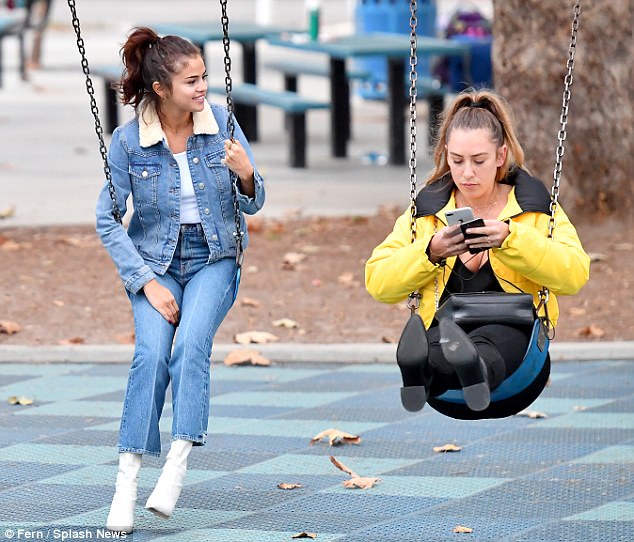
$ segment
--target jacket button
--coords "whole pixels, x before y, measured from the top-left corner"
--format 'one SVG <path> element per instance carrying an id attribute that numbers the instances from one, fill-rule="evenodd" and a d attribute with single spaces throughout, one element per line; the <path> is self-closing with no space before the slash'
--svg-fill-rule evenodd
<path id="1" fill-rule="evenodd" d="M 209 208 L 205 208 L 204 210 L 204 214 L 208 215 L 210 214 L 210 210 Z"/>
<path id="2" fill-rule="evenodd" d="M 147 170 L 143 170 L 142 174 L 141 174 L 143 178 L 147 178 L 148 177 L 148 173 Z"/>
<path id="3" fill-rule="evenodd" d="M 211 237 L 211 238 L 213 241 L 217 241 L 218 240 L 218 236 L 215 234 L 214 233 Z"/>
<path id="4" fill-rule="evenodd" d="M 202 182 L 201 181 L 198 185 L 198 187 L 200 190 L 204 190 L 205 186 L 206 185 Z"/>
<path id="5" fill-rule="evenodd" d="M 198 164 L 199 162 L 199 161 L 198 157 L 194 157 L 192 160 L 192 161 L 194 164 Z"/>

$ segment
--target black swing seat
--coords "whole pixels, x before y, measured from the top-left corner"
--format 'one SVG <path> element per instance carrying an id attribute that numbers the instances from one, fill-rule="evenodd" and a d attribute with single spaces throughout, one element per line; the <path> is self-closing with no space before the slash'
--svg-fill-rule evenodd
<path id="1" fill-rule="evenodd" d="M 433 408 L 443 414 L 456 419 L 471 420 L 480 419 L 501 418 L 513 415 L 525 409 L 536 400 L 548 382 L 550 371 L 550 360 L 548 349 L 550 341 L 543 323 L 540 319 L 535 319 L 528 347 L 522 362 L 519 367 L 500 384 L 496 389 L 491 392 L 491 402 L 488 408 L 479 412 L 472 411 L 466 405 L 462 390 L 449 390 L 437 397 L 429 397 L 427 402 Z"/>

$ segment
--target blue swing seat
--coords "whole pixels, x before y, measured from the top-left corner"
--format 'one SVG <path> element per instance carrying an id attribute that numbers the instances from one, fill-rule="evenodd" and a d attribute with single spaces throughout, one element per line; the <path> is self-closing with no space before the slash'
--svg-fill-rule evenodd
<path id="1" fill-rule="evenodd" d="M 487 409 L 481 412 L 471 411 L 466 405 L 462 390 L 449 390 L 438 396 L 429 398 L 428 402 L 433 408 L 446 415 L 459 419 L 472 419 L 495 418 L 510 416 L 524 409 L 537 398 L 547 383 L 550 372 L 550 361 L 548 350 L 550 341 L 547 335 L 544 325 L 540 319 L 535 319 L 528 347 L 521 365 L 495 389 L 491 393 L 491 404 Z"/>

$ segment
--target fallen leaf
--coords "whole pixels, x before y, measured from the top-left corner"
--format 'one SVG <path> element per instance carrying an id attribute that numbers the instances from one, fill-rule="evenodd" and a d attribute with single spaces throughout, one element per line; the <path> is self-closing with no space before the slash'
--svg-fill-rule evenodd
<path id="1" fill-rule="evenodd" d="M 259 268 L 258 267 L 254 265 L 251 265 L 247 267 L 246 266 L 245 273 L 251 274 L 254 274 L 259 272 Z"/>
<path id="2" fill-rule="evenodd" d="M 350 272 L 345 272 L 338 276 L 338 281 L 343 284 L 349 284 L 353 281 L 354 277 L 354 273 Z"/>
<path id="3" fill-rule="evenodd" d="M 58 299 L 54 299 L 56 300 L 53 300 L 53 304 L 59 307 L 61 307 L 65 305 L 64 301 Z"/>
<path id="4" fill-rule="evenodd" d="M 254 366 L 267 366 L 271 365 L 271 361 L 263 356 L 257 351 L 245 349 L 237 349 L 230 352 L 224 359 L 224 364 L 228 366 L 253 365 Z"/>
<path id="5" fill-rule="evenodd" d="M 634 249 L 634 243 L 624 242 L 622 243 L 618 243 L 614 245 L 614 249 L 617 251 L 633 251 Z"/>
<path id="6" fill-rule="evenodd" d="M 16 210 L 15 205 L 11 205 L 0 211 L 0 219 L 6 219 L 11 217 L 14 216 Z"/>
<path id="7" fill-rule="evenodd" d="M 319 279 L 313 279 L 311 283 L 313 287 L 321 287 L 322 285 L 322 281 Z"/>
<path id="8" fill-rule="evenodd" d="M 276 327 L 278 327 L 290 329 L 294 329 L 299 327 L 299 324 L 295 321 L 291 319 L 286 318 L 282 318 L 274 321 L 271 323 Z"/>
<path id="9" fill-rule="evenodd" d="M 264 229 L 264 220 L 258 216 L 248 215 L 246 218 L 247 226 L 249 233 L 261 233 Z"/>
<path id="10" fill-rule="evenodd" d="M 582 316 L 586 314 L 586 309 L 582 307 L 571 307 L 568 311 L 571 316 Z"/>
<path id="11" fill-rule="evenodd" d="M 455 527 L 454 526 L 453 532 L 456 533 L 473 533 L 473 529 L 469 527 L 459 525 Z"/>
<path id="12" fill-rule="evenodd" d="M 368 489 L 373 487 L 377 483 L 382 479 L 374 477 L 354 477 L 350 479 L 343 482 L 343 486 L 348 489 Z"/>
<path id="13" fill-rule="evenodd" d="M 314 245 L 306 245 L 301 248 L 301 249 L 303 253 L 308 254 L 316 254 L 320 252 L 321 248 L 321 247 Z"/>
<path id="14" fill-rule="evenodd" d="M 285 264 L 295 265 L 302 262 L 306 258 L 306 254 L 294 252 L 289 252 L 284 255 L 283 260 Z"/>
<path id="15" fill-rule="evenodd" d="M 296 534 L 292 536 L 293 539 L 297 539 L 306 538 L 314 539 L 318 538 L 316 533 L 308 532 L 302 532 Z"/>
<path id="16" fill-rule="evenodd" d="M 516 414 L 516 416 L 523 417 L 527 417 L 533 419 L 539 419 L 548 418 L 548 415 L 542 412 L 537 411 L 533 411 L 525 410 Z"/>
<path id="17" fill-rule="evenodd" d="M 573 408 L 574 411 L 585 411 L 589 408 L 587 406 L 575 405 Z"/>
<path id="18" fill-rule="evenodd" d="M 584 337 L 591 338 L 600 338 L 605 335 L 605 331 L 601 328 L 593 324 L 584 327 L 577 330 L 577 335 Z"/>
<path id="19" fill-rule="evenodd" d="M 285 490 L 292 490 L 296 489 L 303 488 L 303 485 L 298 483 L 280 483 L 276 486 L 280 489 Z"/>
<path id="20" fill-rule="evenodd" d="M 310 445 L 312 445 L 326 437 L 328 437 L 330 446 L 333 446 L 341 444 L 360 444 L 361 440 L 360 436 L 353 435 L 333 428 L 323 431 L 311 439 Z"/>
<path id="21" fill-rule="evenodd" d="M 391 344 L 395 344 L 397 341 L 394 337 L 384 336 L 382 336 L 381 339 L 382 342 L 385 343 Z"/>
<path id="22" fill-rule="evenodd" d="M 433 450 L 436 453 L 459 452 L 463 449 L 461 447 L 451 443 L 442 446 L 434 447 Z"/>
<path id="23" fill-rule="evenodd" d="M 85 343 L 85 339 L 84 339 L 80 337 L 74 337 L 72 338 L 59 340 L 56 344 L 63 345 L 76 345 Z"/>
<path id="24" fill-rule="evenodd" d="M 21 249 L 22 245 L 10 239 L 0 244 L 0 249 L 7 251 L 16 251 Z"/>
<path id="25" fill-rule="evenodd" d="M 261 306 L 260 302 L 255 299 L 247 297 L 243 297 L 240 302 L 242 306 L 248 307 L 252 307 L 257 308 Z"/>
<path id="26" fill-rule="evenodd" d="M 15 322 L 9 321 L 0 321 L 0 332 L 9 335 L 13 335 L 21 331 L 21 326 Z"/>
<path id="27" fill-rule="evenodd" d="M 590 257 L 590 261 L 593 262 L 598 262 L 606 260 L 606 256 L 604 254 L 600 253 L 593 252 L 589 252 L 588 255 Z"/>
<path id="28" fill-rule="evenodd" d="M 353 478 L 360 478 L 360 476 L 346 466 L 335 458 L 334 456 L 330 456 L 329 458 L 331 462 L 335 467 L 349 475 Z"/>
<path id="29" fill-rule="evenodd" d="M 239 333 L 235 335 L 234 339 L 236 343 L 241 344 L 248 344 L 252 343 L 261 344 L 269 343 L 278 341 L 280 339 L 272 334 L 268 332 L 260 331 L 248 331 L 250 332 Z"/>
<path id="30" fill-rule="evenodd" d="M 12 405 L 19 405 L 26 406 L 34 404 L 34 400 L 23 396 L 18 397 L 16 396 L 12 396 L 8 398 L 8 403 Z"/>

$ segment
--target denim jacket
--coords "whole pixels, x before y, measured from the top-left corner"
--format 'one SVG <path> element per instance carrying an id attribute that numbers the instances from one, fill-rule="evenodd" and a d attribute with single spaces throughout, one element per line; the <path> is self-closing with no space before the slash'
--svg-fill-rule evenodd
<path id="1" fill-rule="evenodd" d="M 150 103 L 137 117 L 114 131 L 108 154 L 108 160 L 116 195 L 116 200 L 122 216 L 126 213 L 128 196 L 132 195 L 133 212 L 127 230 L 112 217 L 112 203 L 106 182 L 99 196 L 96 211 L 96 230 L 113 261 L 127 290 L 135 294 L 153 278 L 166 272 L 174 254 L 180 232 L 180 205 L 181 179 L 177 163 L 167 144 L 156 110 Z M 193 113 L 194 134 L 188 138 L 186 151 L 202 225 L 210 251 L 209 263 L 223 258 L 236 256 L 236 249 L 234 208 L 228 168 L 221 161 L 224 157 L 224 141 L 230 137 L 226 130 L 227 108 L 205 103 L 204 111 Z M 243 213 L 254 214 L 263 206 L 265 196 L 263 180 L 254 164 L 255 196 L 251 198 L 241 193 L 238 182 L 237 192 L 244 249 L 248 243 L 248 235 Z M 234 135 L 241 143 L 254 165 L 253 155 L 242 131 L 236 122 Z"/>

